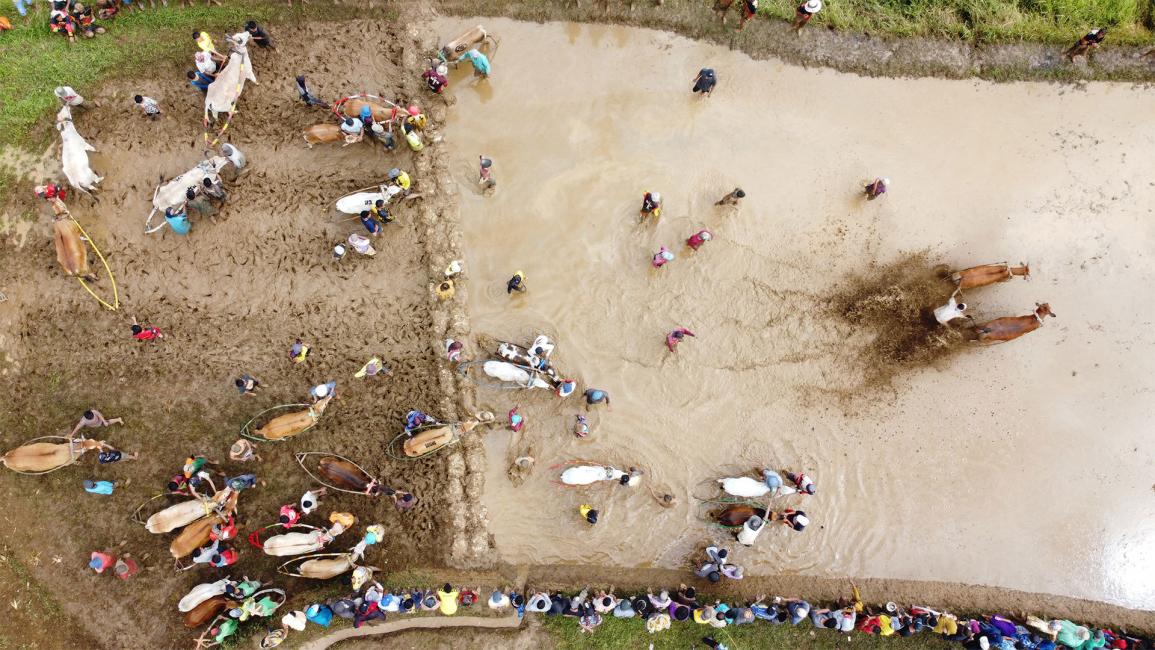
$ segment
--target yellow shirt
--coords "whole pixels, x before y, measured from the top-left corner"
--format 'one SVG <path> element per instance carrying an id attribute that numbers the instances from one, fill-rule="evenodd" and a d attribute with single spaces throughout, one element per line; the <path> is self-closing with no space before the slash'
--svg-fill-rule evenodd
<path id="1" fill-rule="evenodd" d="M 880 636 L 890 636 L 895 633 L 891 623 L 891 618 L 887 615 L 879 615 L 880 632 Z"/>
<path id="2" fill-rule="evenodd" d="M 693 619 L 695 623 L 702 624 L 709 624 L 710 620 L 702 617 L 706 610 L 700 608 L 693 610 Z"/>
<path id="3" fill-rule="evenodd" d="M 395 180 L 398 186 L 406 190 L 410 189 L 411 185 L 411 180 L 408 174 L 401 170 L 399 176 Z"/>
<path id="4" fill-rule="evenodd" d="M 215 52 L 215 47 L 210 35 L 206 32 L 200 32 L 200 33 L 196 40 L 197 45 L 202 51 L 209 52 Z"/>
<path id="5" fill-rule="evenodd" d="M 445 615 L 453 615 L 457 612 L 458 606 L 458 600 L 459 592 L 455 590 L 447 593 L 439 589 L 437 595 L 440 602 L 439 607 L 440 612 Z"/>

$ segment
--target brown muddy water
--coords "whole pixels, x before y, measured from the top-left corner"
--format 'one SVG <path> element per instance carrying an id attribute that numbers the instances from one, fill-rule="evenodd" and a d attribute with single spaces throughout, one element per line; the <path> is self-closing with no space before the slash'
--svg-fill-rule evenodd
<path id="1" fill-rule="evenodd" d="M 479 391 L 479 401 L 501 414 L 520 403 L 529 423 L 520 440 L 505 431 L 490 434 L 484 501 L 497 549 L 507 562 L 678 567 L 705 540 L 724 540 L 727 534 L 700 521 L 699 497 L 718 496 L 710 480 L 762 466 L 805 470 L 819 483 L 816 497 L 778 499 L 774 507 L 802 507 L 813 522 L 803 534 L 773 528 L 735 558 L 752 573 L 882 577 L 974 583 L 1096 599 L 1138 608 L 1155 608 L 1155 459 L 1149 424 L 1155 415 L 1152 287 L 1153 201 L 1151 91 L 1124 85 L 993 84 L 968 81 L 871 79 L 762 61 L 665 33 L 630 28 L 444 19 L 436 28 L 445 39 L 480 21 L 501 38 L 491 79 L 474 85 L 465 69 L 453 73 L 447 142 L 456 153 L 473 333 L 526 343 L 539 331 L 556 338 L 555 364 L 567 375 L 610 392 L 614 409 L 592 412 L 593 435 L 580 441 L 568 431 L 583 402 L 538 392 Z M 1031 313 L 1036 302 L 1049 302 L 1057 315 L 1041 329 L 1007 345 L 971 350 L 903 371 L 884 386 L 872 380 L 889 359 L 871 357 L 873 334 L 852 327 L 827 298 L 847 289 L 848 278 L 924 249 L 928 262 L 958 268 L 1004 260 L 1029 262 L 1034 277 L 967 292 L 976 320 Z M 559 488 L 552 465 L 577 459 L 646 469 L 642 487 Z M 539 462 L 530 478 L 515 488 L 502 462 L 531 446 Z M 657 224 L 638 224 L 637 209 L 646 190 L 661 191 L 666 210 Z M 692 79 L 703 66 L 715 67 L 720 82 L 712 98 L 691 94 Z M 476 192 L 477 155 L 494 158 L 495 194 Z M 860 198 L 863 179 L 890 176 L 891 193 L 870 204 Z M 695 331 L 675 355 L 665 351 L 664 333 L 680 325 Z M 713 202 L 738 185 L 750 195 L 738 211 L 715 208 Z M 678 506 L 662 510 L 644 489 L 649 484 L 678 494 Z M 519 268 L 527 274 L 528 293 L 509 297 L 504 281 Z M 705 226 L 716 238 L 694 254 L 682 242 Z M 590 528 L 575 512 L 583 501 L 602 509 L 601 523 Z M 678 258 L 658 271 L 648 262 L 662 244 Z"/>

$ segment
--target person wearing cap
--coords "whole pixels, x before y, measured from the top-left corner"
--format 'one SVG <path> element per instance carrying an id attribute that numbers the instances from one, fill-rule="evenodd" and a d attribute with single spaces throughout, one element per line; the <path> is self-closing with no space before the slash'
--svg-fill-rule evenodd
<path id="1" fill-rule="evenodd" d="M 799 493 L 807 495 L 814 495 L 816 492 L 816 485 L 812 479 L 807 475 L 803 473 L 792 473 L 788 471 L 785 472 L 787 479 L 794 484 Z"/>
<path id="2" fill-rule="evenodd" d="M 890 178 L 876 178 L 874 181 L 866 185 L 864 190 L 867 200 L 873 200 L 886 193 L 890 182 Z"/>
<path id="3" fill-rule="evenodd" d="M 326 604 L 322 603 L 313 603 L 306 608 L 305 615 L 309 621 L 326 628 L 331 624 L 333 613 L 332 609 Z"/>
<path id="4" fill-rule="evenodd" d="M 792 28 L 796 34 L 800 34 L 800 30 L 807 25 L 811 18 L 822 9 L 822 0 L 805 0 L 796 7 L 795 17 Z"/>
<path id="5" fill-rule="evenodd" d="M 422 73 L 421 77 L 425 82 L 428 89 L 437 94 L 442 94 L 448 83 L 447 74 L 449 68 L 443 63 L 436 66 L 432 66 Z"/>
<path id="6" fill-rule="evenodd" d="M 490 61 L 487 56 L 474 47 L 461 55 L 456 61 L 459 63 L 464 60 L 468 59 L 472 65 L 475 77 L 488 78 L 491 71 Z"/>
<path id="7" fill-rule="evenodd" d="M 670 352 L 676 352 L 678 344 L 683 341 L 685 336 L 695 337 L 694 333 L 686 328 L 683 327 L 679 327 L 668 333 L 666 337 L 666 344 Z"/>
<path id="8" fill-rule="evenodd" d="M 507 294 L 511 294 L 515 291 L 522 293 L 526 292 L 527 288 L 525 282 L 525 274 L 519 269 L 507 282 Z"/>
<path id="9" fill-rule="evenodd" d="M 660 217 L 661 212 L 662 198 L 659 192 L 645 192 L 643 196 L 643 202 L 640 211 L 640 215 L 643 219 L 648 216 Z"/>
<path id="10" fill-rule="evenodd" d="M 75 436 L 80 429 L 85 428 L 93 428 L 106 427 L 115 424 L 123 424 L 123 418 L 115 418 L 107 419 L 98 411 L 94 409 L 89 409 L 84 412 L 81 418 L 69 435 L 71 437 Z"/>
<path id="11" fill-rule="evenodd" d="M 409 175 L 399 168 L 393 167 L 395 168 L 390 169 L 387 176 L 387 182 L 401 188 L 404 192 L 408 192 L 411 187 L 411 179 Z"/>
<path id="12" fill-rule="evenodd" d="M 707 625 L 715 618 L 715 609 L 711 606 L 707 605 L 693 609 L 692 615 L 693 621 L 698 624 Z"/>
<path id="13" fill-rule="evenodd" d="M 112 495 L 115 487 L 115 482 L 100 480 L 101 481 L 83 480 L 83 486 L 86 492 L 93 494 L 104 495 Z"/>
<path id="14" fill-rule="evenodd" d="M 450 583 L 445 583 L 442 588 L 437 591 L 438 609 L 443 615 L 450 616 L 456 614 L 458 607 L 458 600 L 459 592 L 453 588 Z"/>
<path id="15" fill-rule="evenodd" d="M 346 117 L 340 125 L 340 130 L 344 135 L 346 144 L 359 142 L 363 139 L 364 131 L 364 124 L 359 118 L 351 117 Z"/>
<path id="16" fill-rule="evenodd" d="M 653 268 L 660 268 L 671 261 L 675 260 L 675 255 L 666 247 L 663 244 L 658 252 L 653 255 L 651 263 Z"/>
<path id="17" fill-rule="evenodd" d="M 712 240 L 713 235 L 708 229 L 702 229 L 689 237 L 686 241 L 687 246 L 696 251 L 705 243 Z"/>
<path id="18" fill-rule="evenodd" d="M 488 608 L 495 611 L 502 611 L 510 606 L 510 599 L 508 595 L 501 590 L 494 589 L 491 593 L 486 603 Z"/>
<path id="19" fill-rule="evenodd" d="M 404 128 L 406 132 L 413 129 L 420 131 L 424 131 L 428 125 L 428 118 L 423 114 L 418 106 L 414 105 L 409 105 L 406 110 L 408 115 L 405 119 L 404 124 Z"/>
<path id="20" fill-rule="evenodd" d="M 578 509 L 580 516 L 591 525 L 597 524 L 599 515 L 598 511 L 588 504 L 581 504 Z"/>
<path id="21" fill-rule="evenodd" d="M 484 155 L 479 155 L 479 183 L 483 188 L 488 189 L 495 186 L 496 182 L 492 177 L 492 167 L 493 161 Z"/>
<path id="22" fill-rule="evenodd" d="M 740 200 L 746 196 L 745 191 L 741 188 L 737 188 L 723 197 L 714 204 L 717 206 L 738 205 Z"/>
<path id="23" fill-rule="evenodd" d="M 260 389 L 260 381 L 246 373 L 234 381 L 234 384 L 241 396 L 256 396 L 256 392 Z"/>
<path id="24" fill-rule="evenodd" d="M 1074 45 L 1064 52 L 1064 55 L 1072 64 L 1076 56 L 1089 56 L 1091 50 L 1098 47 L 1105 39 L 1107 31 L 1105 28 L 1097 28 L 1092 30 L 1078 40 Z"/>
<path id="25" fill-rule="evenodd" d="M 716 86 L 717 80 L 715 71 L 711 68 L 702 68 L 694 79 L 694 85 L 691 92 L 697 93 L 701 93 L 705 96 L 709 96 Z"/>
<path id="26" fill-rule="evenodd" d="M 949 299 L 947 303 L 934 309 L 933 314 L 936 321 L 941 325 L 946 325 L 953 320 L 963 318 L 970 318 L 970 316 L 964 313 L 969 306 L 965 303 L 957 302 L 953 294 Z"/>
<path id="27" fill-rule="evenodd" d="M 315 403 L 331 395 L 335 398 L 337 397 L 335 391 L 336 381 L 331 381 L 325 383 L 319 384 L 312 387 L 309 392 L 310 396 Z"/>
<path id="28" fill-rule="evenodd" d="M 289 351 L 289 358 L 295 363 L 303 363 L 306 359 L 310 351 L 310 347 L 303 342 L 301 338 L 296 338 Z"/>
<path id="29" fill-rule="evenodd" d="M 809 519 L 803 511 L 787 508 L 780 516 L 780 522 L 798 532 L 803 531 L 809 523 Z"/>
<path id="30" fill-rule="evenodd" d="M 115 566 L 115 558 L 110 554 L 97 551 L 93 551 L 90 556 L 89 567 L 99 574 Z"/>

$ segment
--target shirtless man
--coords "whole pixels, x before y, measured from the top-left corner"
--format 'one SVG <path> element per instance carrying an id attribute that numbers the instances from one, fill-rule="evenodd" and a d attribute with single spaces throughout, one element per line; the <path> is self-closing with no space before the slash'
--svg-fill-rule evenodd
<path id="1" fill-rule="evenodd" d="M 81 428 L 91 428 L 106 427 L 115 424 L 123 424 L 123 418 L 118 418 L 106 419 L 100 412 L 94 409 L 90 409 L 85 411 L 81 419 L 71 432 L 69 437 L 74 437 Z"/>

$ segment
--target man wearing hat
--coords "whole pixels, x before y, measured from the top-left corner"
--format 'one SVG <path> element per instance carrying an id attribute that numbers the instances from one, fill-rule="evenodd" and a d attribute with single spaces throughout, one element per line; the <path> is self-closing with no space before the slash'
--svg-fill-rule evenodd
<path id="1" fill-rule="evenodd" d="M 821 0 L 806 0 L 797 6 L 796 11 L 795 19 L 792 27 L 797 35 L 800 31 L 810 20 L 813 16 L 821 10 L 822 6 Z"/>

